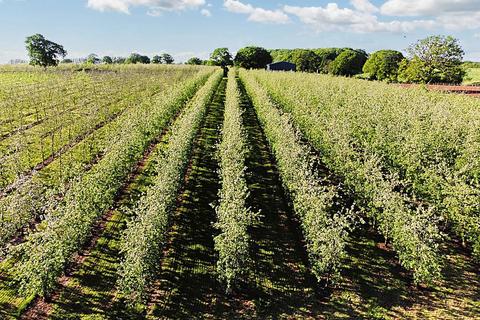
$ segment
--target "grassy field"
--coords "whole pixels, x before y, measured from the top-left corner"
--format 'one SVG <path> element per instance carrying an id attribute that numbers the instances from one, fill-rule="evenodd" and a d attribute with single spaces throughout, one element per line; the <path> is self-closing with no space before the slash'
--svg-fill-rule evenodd
<path id="1" fill-rule="evenodd" d="M 468 68 L 466 72 L 467 72 L 463 82 L 464 85 L 480 85 L 480 68 Z"/>
<path id="2" fill-rule="evenodd" d="M 69 68 L 39 70 L 28 67 L 0 67 L 0 152 L 2 176 L 0 187 L 0 319 L 456 319 L 480 319 L 480 135 L 480 99 L 426 91 L 421 88 L 401 88 L 387 84 L 312 74 L 231 70 L 228 79 L 215 67 L 157 66 L 99 67 L 86 71 Z"/>

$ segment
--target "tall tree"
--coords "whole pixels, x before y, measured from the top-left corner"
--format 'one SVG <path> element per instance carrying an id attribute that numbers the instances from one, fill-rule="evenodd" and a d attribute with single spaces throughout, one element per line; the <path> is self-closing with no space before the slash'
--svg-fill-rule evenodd
<path id="1" fill-rule="evenodd" d="M 450 83 L 460 83 L 465 73 L 461 66 L 464 54 L 464 52 L 457 39 L 451 36 L 441 36 L 437 35 L 422 39 L 410 46 L 407 50 L 410 60 L 408 63 L 403 63 L 400 76 L 404 81 L 411 82 L 424 82 L 429 83 L 433 82 Z"/>
<path id="2" fill-rule="evenodd" d="M 163 63 L 168 64 L 173 64 L 174 60 L 174 59 L 171 55 L 167 53 L 163 53 L 161 56 Z"/>
<path id="3" fill-rule="evenodd" d="M 130 64 L 135 64 L 139 63 L 144 64 L 149 64 L 150 62 L 150 58 L 147 56 L 141 55 L 137 53 L 132 53 L 125 61 L 125 63 Z"/>
<path id="4" fill-rule="evenodd" d="M 329 67 L 332 74 L 337 75 L 350 76 L 358 74 L 362 72 L 363 67 L 366 62 L 368 57 L 367 53 L 363 50 L 359 50 L 347 49 L 338 55 L 336 59 L 331 63 Z"/>
<path id="5" fill-rule="evenodd" d="M 272 57 L 269 51 L 263 48 L 259 47 L 252 46 L 248 46 L 239 50 L 236 55 L 234 61 L 236 66 L 242 67 L 248 69 L 261 69 L 266 67 L 266 65 L 272 62 Z"/>
<path id="6" fill-rule="evenodd" d="M 158 55 L 155 55 L 152 59 L 152 61 L 151 59 L 152 64 L 162 64 L 162 57 Z"/>
<path id="7" fill-rule="evenodd" d="M 27 37 L 25 42 L 27 51 L 30 58 L 30 65 L 46 67 L 51 66 L 57 66 L 61 58 L 63 58 L 67 55 L 67 51 L 60 45 L 51 41 L 47 40 L 42 34 L 36 34 L 31 36 Z"/>
<path id="8" fill-rule="evenodd" d="M 363 67 L 363 72 L 367 74 L 370 79 L 383 81 L 384 80 L 395 82 L 397 81 L 398 72 L 399 66 L 404 57 L 402 53 L 398 51 L 392 50 L 382 50 L 372 53 Z"/>
<path id="9" fill-rule="evenodd" d="M 211 64 L 218 66 L 226 66 L 233 65 L 233 61 L 232 56 L 228 49 L 229 48 L 216 48 L 212 53 L 210 57 Z"/>
<path id="10" fill-rule="evenodd" d="M 113 64 L 113 59 L 109 56 L 105 56 L 102 58 L 102 62 L 105 64 Z"/>
<path id="11" fill-rule="evenodd" d="M 93 53 L 89 55 L 88 56 L 86 60 L 87 63 L 91 64 L 95 64 L 100 63 L 101 60 L 100 59 L 96 54 Z"/>

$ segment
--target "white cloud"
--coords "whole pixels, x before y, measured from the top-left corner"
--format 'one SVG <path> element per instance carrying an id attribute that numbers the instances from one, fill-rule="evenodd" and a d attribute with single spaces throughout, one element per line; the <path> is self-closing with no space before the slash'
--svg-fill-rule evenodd
<path id="1" fill-rule="evenodd" d="M 370 13 L 374 13 L 379 11 L 379 9 L 368 0 L 351 0 L 350 2 L 355 9 L 361 12 Z"/>
<path id="2" fill-rule="evenodd" d="M 252 6 L 251 4 L 245 4 L 240 1 L 236 0 L 224 0 L 224 7 L 230 12 L 249 15 L 248 20 L 256 22 L 267 23 L 284 24 L 289 22 L 289 17 L 285 13 L 280 10 L 269 10 Z"/>
<path id="3" fill-rule="evenodd" d="M 158 15 L 165 11 L 180 11 L 188 9 L 197 8 L 205 5 L 205 0 L 88 0 L 87 6 L 90 8 L 101 11 L 112 10 L 129 14 L 130 7 L 137 6 L 144 6 L 148 8 L 150 15 Z"/>
<path id="4" fill-rule="evenodd" d="M 462 12 L 466 13 L 474 11 L 480 11 L 480 1 L 476 0 L 387 0 L 381 7 L 381 14 L 393 16 L 437 16 L 446 14 L 452 12 Z"/>
<path id="5" fill-rule="evenodd" d="M 211 17 L 212 14 L 211 13 L 208 9 L 203 9 L 199 12 L 204 16 L 207 17 Z"/>
<path id="6" fill-rule="evenodd" d="M 428 20 L 402 21 L 395 21 L 383 22 L 379 21 L 377 16 L 372 13 L 374 7 L 370 7 L 367 2 L 363 1 L 356 1 L 357 10 L 346 8 L 341 8 L 335 3 L 330 3 L 323 7 L 306 7 L 284 6 L 285 12 L 296 16 L 304 23 L 319 32 L 323 31 L 336 30 L 356 32 L 362 33 L 367 32 L 379 32 L 383 31 L 392 32 L 408 32 L 420 27 L 425 28 L 430 28 L 434 26 L 434 21 Z M 362 11 L 357 9 L 361 7 Z"/>

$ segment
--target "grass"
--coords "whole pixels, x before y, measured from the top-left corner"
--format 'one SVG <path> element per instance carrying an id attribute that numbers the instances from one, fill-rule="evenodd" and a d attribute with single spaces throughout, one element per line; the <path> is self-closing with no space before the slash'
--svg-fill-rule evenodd
<path id="1" fill-rule="evenodd" d="M 463 85 L 480 85 L 480 68 L 467 68 L 466 72 L 467 72 L 466 76 L 464 78 Z"/>

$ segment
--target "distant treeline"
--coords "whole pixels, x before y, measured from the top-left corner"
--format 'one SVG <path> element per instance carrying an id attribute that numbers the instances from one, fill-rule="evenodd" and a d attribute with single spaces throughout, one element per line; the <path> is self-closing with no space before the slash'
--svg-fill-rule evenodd
<path id="1" fill-rule="evenodd" d="M 407 50 L 407 58 L 401 52 L 394 50 L 381 50 L 368 54 L 363 49 L 341 48 L 295 49 L 276 49 L 268 51 L 274 62 L 285 61 L 296 64 L 297 70 L 304 72 L 311 72 L 344 76 L 355 76 L 359 78 L 392 82 L 417 83 L 461 83 L 466 73 L 466 68 L 480 67 L 480 63 L 474 62 L 463 63 L 464 52 L 457 39 L 450 36 L 431 36 L 413 43 Z"/>
<path id="2" fill-rule="evenodd" d="M 338 57 L 342 55 L 342 57 L 350 56 L 357 59 L 352 59 L 352 62 L 357 62 L 351 64 L 351 70 L 345 70 L 350 75 L 357 74 L 362 72 L 362 68 L 368 58 L 368 54 L 364 50 L 348 48 L 320 48 L 316 49 L 278 49 L 270 50 L 273 62 L 286 61 L 296 64 L 298 71 L 306 72 L 327 73 L 333 73 L 338 70 Z M 335 64 L 335 59 L 337 63 Z"/>

